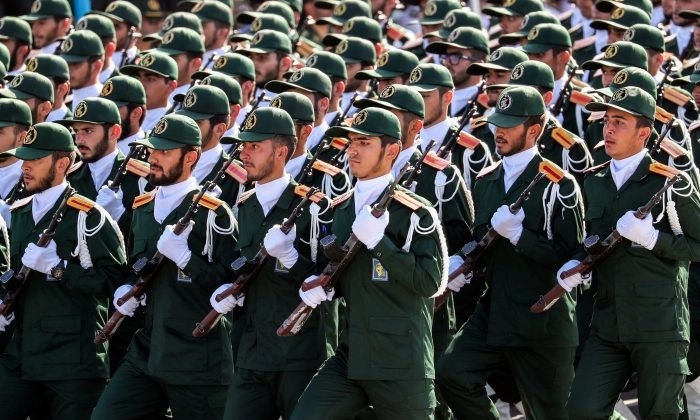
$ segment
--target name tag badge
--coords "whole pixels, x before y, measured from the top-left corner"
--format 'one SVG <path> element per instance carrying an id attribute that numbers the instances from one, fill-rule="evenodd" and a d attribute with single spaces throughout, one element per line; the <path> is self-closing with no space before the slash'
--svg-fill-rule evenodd
<path id="1" fill-rule="evenodd" d="M 379 260 L 373 257 L 372 262 L 373 267 L 372 278 L 373 281 L 388 281 L 388 273 L 385 269 L 381 264 Z"/>
<path id="2" fill-rule="evenodd" d="M 282 265 L 279 260 L 275 259 L 275 270 L 273 270 L 277 273 L 285 273 L 283 274 L 289 273 L 289 270 Z"/>
<path id="3" fill-rule="evenodd" d="M 177 281 L 180 282 L 187 283 L 191 283 L 192 281 L 191 277 L 187 276 L 182 270 L 178 269 L 177 276 Z"/>

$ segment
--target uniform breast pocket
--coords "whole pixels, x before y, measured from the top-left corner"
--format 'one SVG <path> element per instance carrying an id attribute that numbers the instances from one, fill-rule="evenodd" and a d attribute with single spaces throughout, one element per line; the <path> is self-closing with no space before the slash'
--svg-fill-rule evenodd
<path id="1" fill-rule="evenodd" d="M 81 329 L 81 320 L 79 316 L 55 316 L 50 318 L 42 318 L 40 325 L 40 332 L 33 328 L 26 336 L 24 344 L 29 351 L 38 355 L 44 355 L 46 362 L 61 363 L 80 363 L 81 359 L 81 341 L 80 337 Z"/>
<path id="2" fill-rule="evenodd" d="M 525 339 L 533 339 L 546 338 L 549 334 L 548 327 L 550 311 L 538 314 L 532 313 L 529 309 L 533 302 L 537 301 L 537 293 L 525 290 L 513 290 L 513 294 L 509 296 L 513 303 L 510 307 L 511 315 L 511 321 L 515 327 L 516 334 Z"/>
<path id="3" fill-rule="evenodd" d="M 367 345 L 371 352 L 370 357 L 372 367 L 383 368 L 391 368 L 404 369 L 410 367 L 414 360 L 414 345 L 416 344 L 411 342 L 412 325 L 409 318 L 389 317 L 372 317 L 369 321 L 369 341 Z"/>
<path id="4" fill-rule="evenodd" d="M 601 206 L 592 206 L 586 209 L 584 218 L 588 232 L 596 233 L 603 232 L 608 233 L 612 227 L 609 226 L 605 226 L 603 222 L 603 217 L 605 208 Z"/>
<path id="5" fill-rule="evenodd" d="M 639 331 L 672 331 L 678 328 L 677 320 L 678 318 L 675 306 L 680 304 L 677 300 L 676 286 L 675 282 L 652 282 L 635 284 L 634 289 L 635 295 L 633 308 L 636 314 L 636 320 Z"/>

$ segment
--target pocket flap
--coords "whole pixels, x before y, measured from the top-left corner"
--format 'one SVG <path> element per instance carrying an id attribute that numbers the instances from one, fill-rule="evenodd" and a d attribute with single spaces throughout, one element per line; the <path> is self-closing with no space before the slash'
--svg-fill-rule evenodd
<path id="1" fill-rule="evenodd" d="M 585 220 L 590 220 L 600 218 L 604 215 L 605 207 L 601 206 L 592 206 L 585 209 Z"/>

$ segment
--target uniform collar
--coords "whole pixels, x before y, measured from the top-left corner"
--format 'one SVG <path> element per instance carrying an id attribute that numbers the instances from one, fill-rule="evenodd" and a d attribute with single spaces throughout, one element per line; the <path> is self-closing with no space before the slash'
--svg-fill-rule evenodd
<path id="1" fill-rule="evenodd" d="M 191 176 L 185 180 L 175 184 L 158 187 L 154 201 L 154 218 L 158 223 L 162 223 L 173 210 L 180 205 L 189 192 L 198 189 L 198 184 L 196 179 Z"/>
<path id="2" fill-rule="evenodd" d="M 364 205 L 370 205 L 378 200 L 382 193 L 393 180 L 393 175 L 390 173 L 368 180 L 358 180 L 355 185 L 354 194 L 355 213 L 358 214 Z"/>
<path id="3" fill-rule="evenodd" d="M 257 199 L 263 210 L 264 215 L 266 216 L 279 199 L 282 194 L 289 184 L 291 180 L 290 174 L 285 173 L 283 176 L 275 180 L 262 184 L 256 183 L 255 192 L 256 199 Z"/>
<path id="4" fill-rule="evenodd" d="M 223 153 L 223 148 L 221 144 L 217 144 L 215 148 L 202 152 L 199 160 L 193 171 L 193 176 L 198 182 L 202 183 L 203 181 L 212 170 L 219 160 Z"/>
<path id="5" fill-rule="evenodd" d="M 64 179 L 62 183 L 34 195 L 32 199 L 33 202 L 32 207 L 32 214 L 35 226 L 37 225 L 50 209 L 56 205 L 56 202 L 68 186 L 68 182 Z"/>
<path id="6" fill-rule="evenodd" d="M 118 149 L 115 148 L 115 150 L 96 161 L 88 164 L 94 185 L 96 190 L 99 190 L 103 184 L 104 185 L 108 178 L 118 154 Z"/>

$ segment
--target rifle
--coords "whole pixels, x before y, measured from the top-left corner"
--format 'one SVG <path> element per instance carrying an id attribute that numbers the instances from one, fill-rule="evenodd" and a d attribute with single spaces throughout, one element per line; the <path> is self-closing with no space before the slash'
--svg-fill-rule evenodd
<path id="1" fill-rule="evenodd" d="M 115 177 L 108 186 L 112 191 L 117 192 L 119 189 L 121 184 L 126 177 L 128 164 L 131 159 L 135 158 L 135 155 L 139 155 L 141 153 L 143 146 L 139 145 L 131 145 L 129 152 L 120 166 Z"/>
<path id="2" fill-rule="evenodd" d="M 459 123 L 457 126 L 452 126 L 450 130 L 448 130 L 444 139 L 442 145 L 436 154 L 441 158 L 446 158 L 456 145 L 460 134 L 464 129 L 478 109 L 476 105 L 478 98 L 484 90 L 484 82 L 482 81 L 479 85 L 477 92 L 470 102 L 468 103 L 462 116 L 460 116 Z"/>
<path id="3" fill-rule="evenodd" d="M 355 91 L 351 99 L 347 105 L 345 109 L 342 110 L 342 112 L 339 111 L 329 125 L 329 127 L 333 127 L 341 124 L 344 120 L 347 115 L 353 104 L 356 100 L 360 93 L 359 91 Z"/>
<path id="4" fill-rule="evenodd" d="M 128 58 L 128 53 L 127 53 L 133 40 L 136 29 L 136 27 L 134 26 L 130 26 L 127 37 L 127 41 L 125 45 L 123 54 L 120 60 L 119 68 L 123 67 L 126 63 L 126 61 Z"/>
<path id="5" fill-rule="evenodd" d="M 263 89 L 260 94 L 256 97 L 252 103 L 251 109 L 250 110 L 245 116 L 242 121 L 246 121 L 249 115 L 253 112 L 258 108 L 260 103 L 265 99 L 265 90 Z"/>
<path id="6" fill-rule="evenodd" d="M 426 157 L 436 142 L 434 139 L 431 139 L 427 145 L 425 151 L 422 155 L 420 159 L 412 169 L 405 180 L 401 182 L 401 186 L 405 188 L 410 188 L 412 185 L 417 175 L 420 173 Z"/>
<path id="7" fill-rule="evenodd" d="M 324 137 L 319 144 L 314 154 L 311 159 L 307 162 L 300 173 L 300 177 L 298 181 L 297 180 L 298 184 L 305 184 L 306 179 L 313 175 L 313 165 L 318 159 L 321 153 L 327 149 L 328 138 Z"/>
<path id="8" fill-rule="evenodd" d="M 330 260 L 322 272 L 315 280 L 303 283 L 301 289 L 305 291 L 321 286 L 327 291 L 331 290 L 341 275 L 350 264 L 363 245 L 353 232 L 342 247 L 337 246 L 335 235 L 328 235 L 320 241 L 324 251 Z M 277 330 L 277 336 L 292 336 L 297 334 L 312 314 L 314 308 L 307 305 L 302 301 L 286 319 Z M 373 207 L 371 212 L 373 216 L 378 218 L 384 214 L 388 206 L 394 197 L 397 186 L 407 171 L 413 169 L 408 162 L 402 169 L 400 174 L 388 187 L 378 201 Z"/>
<path id="9" fill-rule="evenodd" d="M 17 273 L 11 269 L 4 273 L 0 278 L 1 286 L 8 291 L 0 303 L 0 315 L 8 316 L 19 294 L 26 282 L 31 269 L 23 264 Z M 46 247 L 53 238 L 57 229 L 58 225 L 62 220 L 70 198 L 76 193 L 75 189 L 68 186 L 56 211 L 53 215 L 48 226 L 41 234 L 36 244 L 40 247 Z"/>
<path id="10" fill-rule="evenodd" d="M 117 305 L 122 305 L 131 298 L 139 298 L 144 294 L 144 290 L 148 285 L 162 264 L 165 257 L 157 250 L 154 255 L 149 259 L 146 257 L 139 258 L 132 266 L 133 271 L 138 278 L 129 291 L 117 300 Z M 199 203 L 210 188 L 213 181 L 208 181 L 195 197 L 184 215 L 178 221 L 175 225 L 173 231 L 176 235 L 180 235 L 188 226 L 191 220 L 198 209 Z M 101 344 L 110 339 L 122 322 L 125 316 L 116 309 L 102 329 L 95 334 L 94 343 Z"/>
<path id="11" fill-rule="evenodd" d="M 572 82 L 577 73 L 579 67 L 578 64 L 574 64 L 570 71 L 569 76 L 561 91 L 557 100 L 554 104 L 550 106 L 550 111 L 555 117 L 561 114 L 565 105 L 569 102 L 569 99 L 574 89 L 573 90 Z"/>
<path id="12" fill-rule="evenodd" d="M 602 260 L 613 252 L 624 239 L 615 228 L 602 242 L 598 235 L 593 235 L 587 238 L 584 242 L 584 247 L 587 253 L 586 258 L 574 267 L 561 273 L 560 278 L 561 280 L 576 274 L 586 275 L 592 271 Z M 531 306 L 530 311 L 534 313 L 541 313 L 551 308 L 567 291 L 557 282 L 554 287 L 544 295 L 539 297 L 538 301 Z M 663 196 L 670 187 L 683 178 L 679 172 L 665 184 L 663 188 L 653 195 L 651 199 L 644 205 L 640 207 L 634 212 L 634 216 L 639 219 L 643 219 L 649 215 L 653 207 L 661 201 Z"/>
<path id="13" fill-rule="evenodd" d="M 11 206 L 20 196 L 24 192 L 25 186 L 23 180 L 23 174 L 20 174 L 19 178 L 5 200 L 6 204 Z"/>
<path id="14" fill-rule="evenodd" d="M 231 264 L 231 268 L 238 276 L 233 284 L 221 293 L 216 295 L 215 299 L 219 302 L 229 296 L 234 295 L 237 297 L 244 293 L 251 280 L 257 276 L 269 256 L 263 244 L 250 262 L 243 256 L 239 257 Z M 304 207 L 318 191 L 317 187 L 311 187 L 302 200 L 293 210 L 289 217 L 282 222 L 280 229 L 283 233 L 288 234 L 294 226 L 297 219 L 303 211 Z M 195 327 L 192 333 L 193 337 L 202 337 L 208 334 L 214 327 L 223 315 L 213 308 Z"/>
<path id="15" fill-rule="evenodd" d="M 665 60 L 660 67 L 660 69 L 664 74 L 663 78 L 657 86 L 657 103 L 661 103 L 663 101 L 664 97 L 665 84 L 669 81 L 670 74 L 673 70 L 673 60 L 674 56 L 672 55 Z"/>
<path id="16" fill-rule="evenodd" d="M 668 135 L 674 124 L 675 118 L 671 117 L 669 120 L 664 123 L 663 129 L 657 140 L 650 149 L 649 152 L 654 159 L 658 154 L 660 152 L 663 141 Z"/>
<path id="17" fill-rule="evenodd" d="M 460 252 L 464 258 L 464 261 L 459 268 L 449 274 L 448 281 L 451 281 L 463 274 L 474 270 L 477 264 L 484 256 L 495 240 L 500 235 L 491 227 L 479 242 L 472 241 L 466 244 Z M 526 187 L 514 203 L 509 205 L 509 210 L 512 214 L 516 214 L 522 207 L 533 189 L 539 181 L 546 177 L 551 183 L 559 183 L 565 175 L 563 171 L 555 165 L 548 161 L 544 161 L 539 164 L 538 173 Z M 447 301 L 452 291 L 448 286 L 443 293 L 435 297 L 435 312 Z"/>

